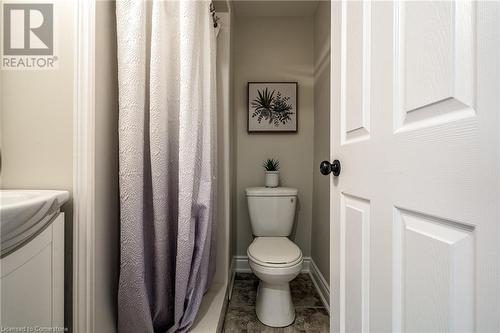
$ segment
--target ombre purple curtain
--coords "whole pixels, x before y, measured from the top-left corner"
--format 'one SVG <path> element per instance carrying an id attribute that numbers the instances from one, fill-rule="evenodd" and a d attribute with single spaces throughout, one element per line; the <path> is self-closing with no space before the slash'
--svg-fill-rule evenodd
<path id="1" fill-rule="evenodd" d="M 119 141 L 121 228 L 121 261 L 118 300 L 118 332 L 185 332 L 191 327 L 203 297 L 211 282 L 215 268 L 214 216 L 216 180 L 216 86 L 215 63 L 216 37 L 209 11 L 209 1 L 158 1 L 125 0 L 116 2 L 118 46 L 119 98 Z"/>

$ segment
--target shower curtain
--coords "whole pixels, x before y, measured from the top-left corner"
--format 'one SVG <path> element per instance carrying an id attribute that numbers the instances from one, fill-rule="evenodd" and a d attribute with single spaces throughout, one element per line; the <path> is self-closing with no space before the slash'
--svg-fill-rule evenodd
<path id="1" fill-rule="evenodd" d="M 119 160 L 121 227 L 121 258 L 118 300 L 118 332 L 185 332 L 190 328 L 200 305 L 202 297 L 210 285 L 215 269 L 214 215 L 216 180 L 216 112 L 215 33 L 210 14 L 208 1 L 163 1 L 124 0 L 116 2 L 119 94 Z"/>

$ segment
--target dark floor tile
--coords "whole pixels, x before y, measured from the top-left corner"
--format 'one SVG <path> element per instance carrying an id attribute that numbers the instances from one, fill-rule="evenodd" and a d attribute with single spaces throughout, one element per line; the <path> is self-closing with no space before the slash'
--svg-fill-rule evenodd
<path id="1" fill-rule="evenodd" d="M 296 307 L 323 307 L 324 305 L 319 296 L 313 283 L 308 274 L 299 274 L 295 279 L 290 282 L 290 286 L 292 297 L 293 302 Z"/>
<path id="2" fill-rule="evenodd" d="M 296 307 L 296 318 L 293 324 L 285 328 L 284 329 L 284 333 L 293 333 L 297 332 L 314 333 L 324 333 L 329 332 L 329 314 L 325 308 L 316 308 Z"/>
<path id="3" fill-rule="evenodd" d="M 329 315 L 325 308 L 296 308 L 296 317 L 293 324 L 284 328 L 272 328 L 261 323 L 257 318 L 254 307 L 236 307 L 234 308 L 229 308 L 226 315 L 223 332 L 228 333 L 247 333 L 259 332 L 282 333 L 327 333 L 329 330 Z"/>
<path id="4" fill-rule="evenodd" d="M 255 312 L 255 308 L 247 306 L 245 307 L 240 307 L 228 308 L 225 319 L 224 325 L 223 332 L 228 333 L 253 333 L 262 332 L 283 333 L 283 329 L 279 328 L 272 328 L 265 325 L 260 322 L 257 317 Z"/>
<path id="5" fill-rule="evenodd" d="M 246 280 L 235 280 L 234 283 L 232 294 L 229 306 L 255 306 L 257 289 L 259 282 L 258 280 L 244 279 Z"/>
<path id="6" fill-rule="evenodd" d="M 258 278 L 252 273 L 237 273 L 235 276 L 235 281 L 242 280 L 257 280 L 258 282 Z"/>
<path id="7" fill-rule="evenodd" d="M 223 332 L 232 333 L 258 333 L 262 332 L 267 333 L 325 333 L 329 331 L 329 316 L 327 311 L 323 306 L 309 275 L 305 274 L 300 274 L 291 283 L 292 298 L 296 308 L 296 318 L 293 324 L 284 328 L 275 328 L 269 327 L 261 323 L 258 319 L 255 312 L 255 305 L 256 293 L 259 281 L 257 277 L 251 273 L 238 273 L 235 278 L 231 299 L 228 308 L 225 319 Z"/>

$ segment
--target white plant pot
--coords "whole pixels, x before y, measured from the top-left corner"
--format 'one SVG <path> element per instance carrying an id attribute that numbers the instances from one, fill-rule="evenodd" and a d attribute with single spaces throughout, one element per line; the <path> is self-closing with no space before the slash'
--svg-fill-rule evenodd
<path id="1" fill-rule="evenodd" d="M 275 188 L 273 187 L 278 187 L 279 183 L 279 171 L 266 171 L 265 178 L 265 186 L 268 187 Z"/>

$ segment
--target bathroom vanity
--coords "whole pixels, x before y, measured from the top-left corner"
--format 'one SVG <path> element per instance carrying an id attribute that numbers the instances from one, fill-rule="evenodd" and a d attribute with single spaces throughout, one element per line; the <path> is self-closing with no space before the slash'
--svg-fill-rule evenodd
<path id="1" fill-rule="evenodd" d="M 0 193 L 0 211 L 2 255 L 0 262 L 0 274 L 1 324 L 2 328 L 26 327 L 35 329 L 49 328 L 62 329 L 64 325 L 64 213 L 60 212 L 61 205 L 68 200 L 69 193 L 65 191 L 2 191 Z"/>

